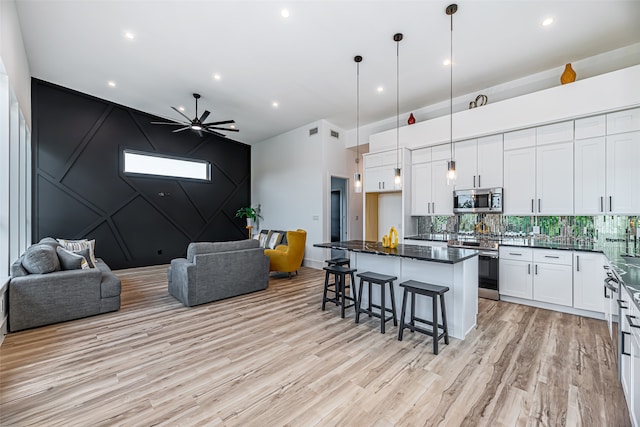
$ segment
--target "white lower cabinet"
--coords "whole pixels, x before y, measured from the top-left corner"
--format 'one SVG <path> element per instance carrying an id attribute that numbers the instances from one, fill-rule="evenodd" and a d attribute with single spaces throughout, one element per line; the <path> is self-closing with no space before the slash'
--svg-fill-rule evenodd
<path id="1" fill-rule="evenodd" d="M 604 291 L 604 281 L 606 274 L 603 266 L 608 263 L 604 254 L 584 252 L 574 252 L 573 257 L 573 304 L 574 308 L 592 311 L 600 313 L 605 313 L 605 301 L 607 305 L 609 300 L 605 298 Z"/>
<path id="2" fill-rule="evenodd" d="M 631 370 L 631 399 L 628 403 L 629 412 L 631 417 L 632 423 L 636 427 L 640 426 L 640 311 L 633 305 L 631 306 L 632 318 L 632 323 L 630 323 L 630 327 L 631 337 L 630 341 L 631 351 Z"/>
<path id="3" fill-rule="evenodd" d="M 632 413 L 633 391 L 633 382 L 632 361 L 633 357 L 632 350 L 632 343 L 633 339 L 629 322 L 629 318 L 632 314 L 630 297 L 624 286 L 621 286 L 620 293 L 620 298 L 618 301 L 620 311 L 619 328 L 620 326 L 621 340 L 619 350 L 620 354 L 619 362 L 620 380 L 631 418 L 634 418 Z"/>
<path id="4" fill-rule="evenodd" d="M 500 279 L 499 288 L 499 293 L 502 295 L 526 299 L 533 299 L 532 251 L 531 249 L 525 248 L 500 247 L 499 274 Z"/>
<path id="5" fill-rule="evenodd" d="M 533 292 L 533 300 L 567 306 L 573 306 L 572 254 L 573 253 L 568 251 L 548 250 L 539 250 L 535 249 L 533 253 L 534 269 Z"/>

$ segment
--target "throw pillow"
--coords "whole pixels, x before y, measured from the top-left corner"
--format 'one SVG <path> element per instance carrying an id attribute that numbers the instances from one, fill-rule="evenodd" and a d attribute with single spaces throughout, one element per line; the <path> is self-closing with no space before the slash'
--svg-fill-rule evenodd
<path id="1" fill-rule="evenodd" d="M 42 239 L 41 239 L 39 243 L 40 244 L 45 244 L 49 245 L 55 249 L 60 246 L 60 245 L 56 239 L 51 237 L 46 237 Z"/>
<path id="2" fill-rule="evenodd" d="M 66 249 L 72 251 L 76 251 L 84 249 L 89 247 L 89 257 L 86 259 L 89 260 L 93 266 L 97 266 L 97 262 L 95 256 L 95 240 L 90 240 L 85 239 L 79 240 L 72 240 L 58 239 L 58 242 Z"/>
<path id="3" fill-rule="evenodd" d="M 260 247 L 264 248 L 266 247 L 268 234 L 266 233 L 259 233 L 259 243 Z"/>
<path id="4" fill-rule="evenodd" d="M 55 249 L 49 245 L 45 244 L 36 244 L 31 246 L 26 250 L 22 261 L 22 265 L 27 272 L 31 274 L 46 274 L 60 269 L 60 264 Z"/>
<path id="5" fill-rule="evenodd" d="M 56 250 L 61 265 L 64 270 L 69 270 L 86 269 L 90 268 L 87 259 L 83 256 L 77 253 L 68 250 L 61 247 L 58 247 Z M 88 249 L 84 249 L 88 253 Z"/>
<path id="6" fill-rule="evenodd" d="M 281 240 L 282 234 L 278 232 L 272 232 L 270 235 L 268 244 L 268 248 L 273 249 L 279 244 Z"/>

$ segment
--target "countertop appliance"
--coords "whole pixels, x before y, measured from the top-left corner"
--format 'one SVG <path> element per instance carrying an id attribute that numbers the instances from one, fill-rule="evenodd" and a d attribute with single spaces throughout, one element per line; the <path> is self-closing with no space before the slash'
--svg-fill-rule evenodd
<path id="1" fill-rule="evenodd" d="M 503 210 L 503 188 L 488 188 L 486 189 L 480 189 L 458 190 L 454 191 L 453 208 L 453 213 L 501 213 Z"/>
<path id="2" fill-rule="evenodd" d="M 478 293 L 479 297 L 496 300 L 499 300 L 499 245 L 497 241 L 487 240 L 470 241 L 460 240 L 449 240 L 447 246 L 449 247 L 470 249 L 474 249 L 480 251 L 478 263 Z"/>

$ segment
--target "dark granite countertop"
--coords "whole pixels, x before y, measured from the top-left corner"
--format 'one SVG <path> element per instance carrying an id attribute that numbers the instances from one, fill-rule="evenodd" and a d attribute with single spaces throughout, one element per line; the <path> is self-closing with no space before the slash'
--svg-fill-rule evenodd
<path id="1" fill-rule="evenodd" d="M 313 244 L 314 247 L 340 249 L 355 252 L 359 252 L 387 256 L 394 256 L 414 259 L 418 260 L 454 264 L 460 262 L 478 255 L 478 251 L 469 249 L 465 249 L 399 244 L 397 248 L 384 248 L 380 242 L 376 242 L 356 240 L 350 240 L 348 241 L 343 241 Z"/>
<path id="2" fill-rule="evenodd" d="M 409 236 L 404 238 L 406 240 L 414 240 L 429 241 L 446 242 L 452 238 L 450 234 L 446 233 L 428 233 L 424 234 L 421 234 L 413 236 Z"/>

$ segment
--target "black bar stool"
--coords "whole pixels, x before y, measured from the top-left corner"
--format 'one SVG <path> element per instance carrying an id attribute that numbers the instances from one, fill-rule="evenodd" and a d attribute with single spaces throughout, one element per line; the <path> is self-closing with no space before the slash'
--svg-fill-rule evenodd
<path id="1" fill-rule="evenodd" d="M 334 265 L 350 267 L 350 259 L 348 258 L 340 257 L 336 257 L 325 261 L 328 265 L 329 266 L 334 266 Z"/>
<path id="2" fill-rule="evenodd" d="M 341 305 L 341 317 L 345 318 L 345 309 L 348 308 L 357 306 L 357 300 L 355 292 L 355 284 L 354 273 L 358 270 L 348 268 L 338 265 L 323 267 L 325 271 L 325 278 L 323 295 L 322 310 L 325 311 L 326 301 L 333 302 L 337 305 Z M 330 274 L 334 274 L 334 282 L 329 284 L 329 278 Z M 334 298 L 327 297 L 327 292 L 334 292 Z M 350 284 L 346 286 L 346 276 L 350 275 Z M 346 296 L 346 289 L 350 289 L 352 295 Z M 352 303 L 346 306 L 346 300 L 352 301 Z"/>
<path id="3" fill-rule="evenodd" d="M 393 323 L 397 326 L 397 321 L 395 305 L 394 289 L 393 282 L 398 278 L 395 276 L 385 275 L 369 271 L 357 275 L 360 279 L 359 289 L 358 293 L 359 297 L 359 302 L 356 311 L 356 316 L 355 323 L 359 323 L 360 312 L 367 313 L 369 317 L 373 316 L 381 319 L 381 333 L 385 334 L 385 323 L 389 320 L 393 319 Z M 372 284 L 380 285 L 381 289 L 381 303 L 378 305 L 372 303 Z M 362 295 L 364 282 L 368 282 L 368 309 L 362 309 Z M 391 308 L 386 308 L 385 293 L 385 285 L 388 284 L 391 298 Z M 386 312 L 392 312 L 392 317 L 386 317 Z M 373 312 L 373 308 L 379 309 L 379 312 Z"/>
<path id="4" fill-rule="evenodd" d="M 411 280 L 399 284 L 404 288 L 403 303 L 398 336 L 398 340 L 402 341 L 403 335 L 403 330 L 406 328 L 413 332 L 417 331 L 433 337 L 433 350 L 434 354 L 438 355 L 438 342 L 443 336 L 445 344 L 449 344 L 445 302 L 444 295 L 450 289 L 447 287 Z M 415 299 L 417 294 L 427 296 L 432 298 L 432 322 L 415 316 Z M 411 292 L 411 303 L 410 324 L 405 324 L 404 320 L 406 311 L 407 297 Z M 442 320 L 442 324 L 438 324 L 437 299 L 439 295 L 440 301 Z M 431 331 L 416 326 L 415 321 L 427 324 L 433 326 Z M 439 327 L 444 331 L 439 335 Z"/>

